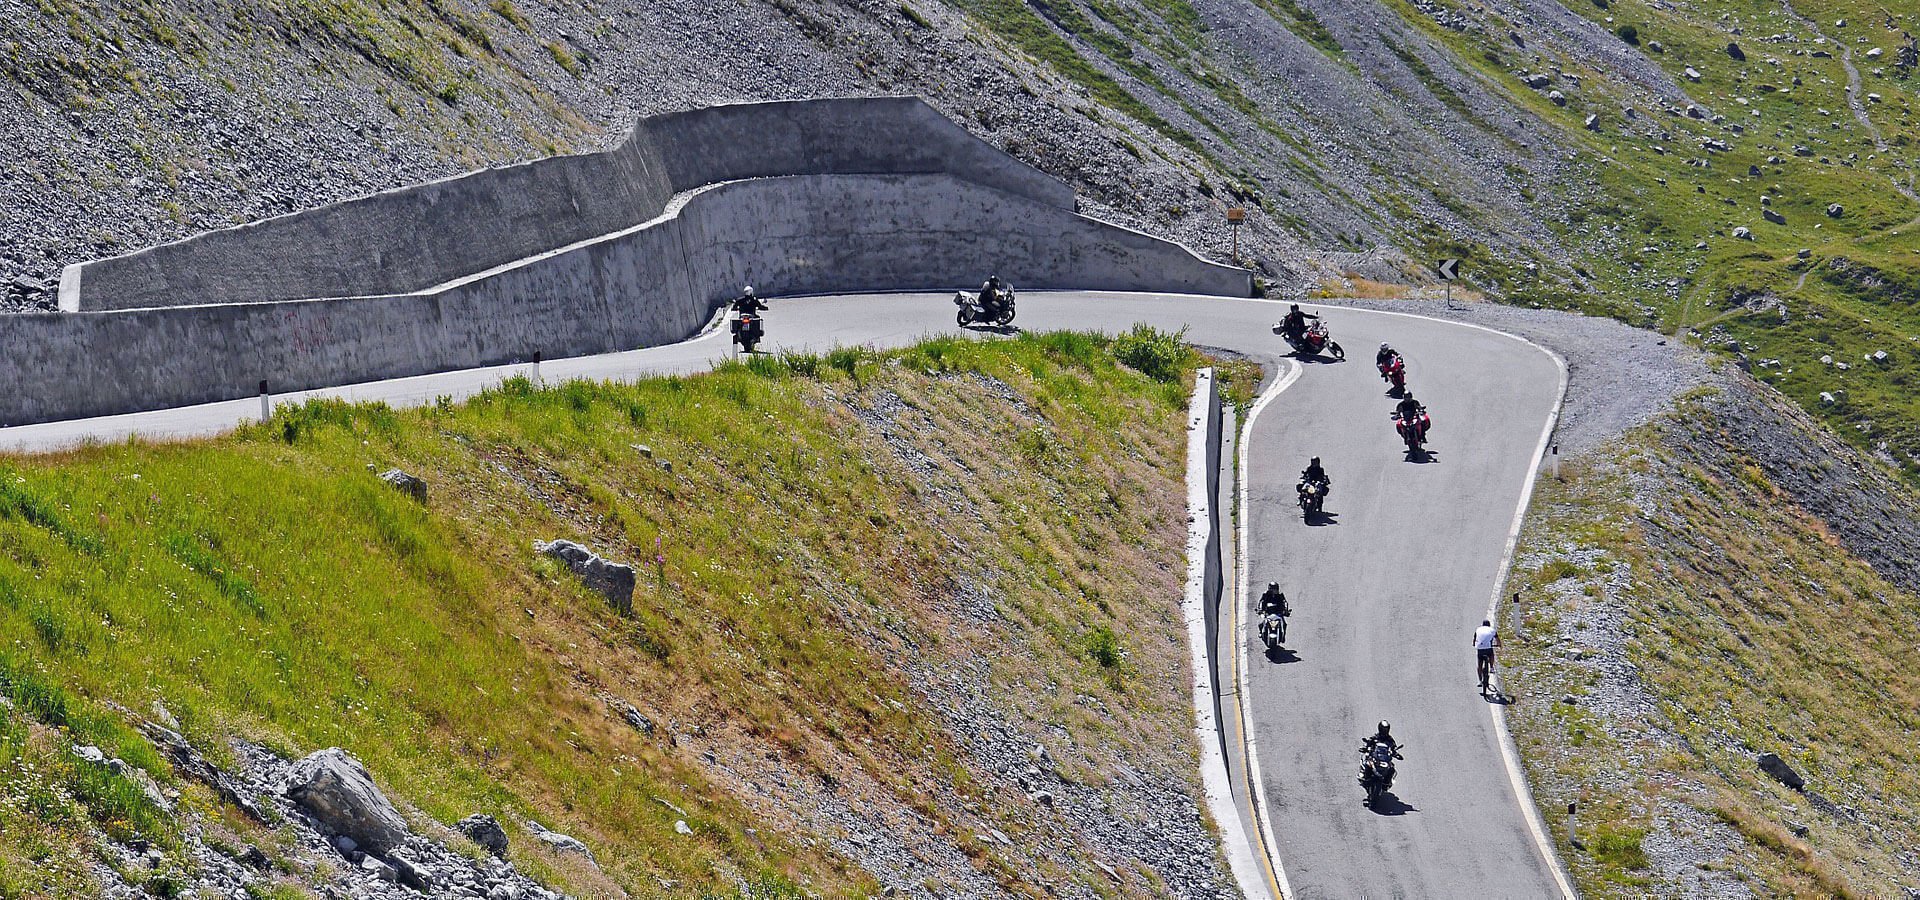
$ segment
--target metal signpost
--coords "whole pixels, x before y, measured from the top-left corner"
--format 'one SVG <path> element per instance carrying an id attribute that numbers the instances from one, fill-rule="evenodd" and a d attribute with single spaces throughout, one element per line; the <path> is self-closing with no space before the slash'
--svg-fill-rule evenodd
<path id="1" fill-rule="evenodd" d="M 1458 269 L 1461 260 L 1456 258 L 1442 259 L 1436 266 L 1436 271 L 1439 277 L 1445 284 L 1446 291 L 1445 298 L 1446 309 L 1451 309 L 1451 283 L 1459 278 Z"/>
<path id="2" fill-rule="evenodd" d="M 1227 221 L 1232 231 L 1232 258 L 1237 262 L 1239 261 L 1238 250 L 1238 232 L 1246 217 L 1246 210 L 1242 207 L 1229 207 L 1226 211 Z"/>

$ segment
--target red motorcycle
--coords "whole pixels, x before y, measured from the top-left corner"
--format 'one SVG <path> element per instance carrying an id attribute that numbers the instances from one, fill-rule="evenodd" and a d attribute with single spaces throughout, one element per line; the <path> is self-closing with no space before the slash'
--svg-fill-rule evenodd
<path id="1" fill-rule="evenodd" d="M 1299 338 L 1286 334 L 1281 324 L 1274 326 L 1274 331 L 1281 334 L 1293 349 L 1296 355 L 1305 356 L 1321 356 L 1323 352 L 1336 360 L 1345 360 L 1345 353 L 1339 343 L 1332 340 L 1325 324 L 1317 320 L 1309 325 Z"/>
<path id="2" fill-rule="evenodd" d="M 1420 411 L 1412 416 L 1404 417 L 1397 413 L 1393 414 L 1396 430 L 1404 441 L 1409 455 L 1418 458 L 1424 454 L 1423 446 L 1431 424 L 1430 416 L 1423 407 Z"/>
<path id="3" fill-rule="evenodd" d="M 1379 364 L 1378 368 L 1383 379 L 1391 385 L 1388 395 L 1397 397 L 1405 393 L 1405 363 L 1403 358 L 1397 353 L 1391 356 L 1387 362 Z"/>

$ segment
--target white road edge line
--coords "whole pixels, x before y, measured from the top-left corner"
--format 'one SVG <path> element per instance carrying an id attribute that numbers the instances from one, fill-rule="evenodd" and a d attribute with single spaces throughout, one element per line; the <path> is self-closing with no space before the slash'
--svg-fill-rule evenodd
<path id="1" fill-rule="evenodd" d="M 1539 350 L 1553 360 L 1560 374 L 1554 404 L 1543 429 L 1498 569 L 1487 618 L 1498 624 L 1500 599 L 1505 590 L 1509 570 L 1537 479 L 1563 408 L 1569 377 L 1566 360 L 1553 350 L 1527 338 L 1484 325 L 1408 312 L 1309 303 L 1301 305 L 1324 309 L 1337 309 L 1421 319 L 1472 328 L 1513 339 Z M 1506 725 L 1504 704 L 1488 704 L 1509 778 L 1537 849 L 1565 900 L 1578 900 L 1578 894 L 1546 828 L 1519 759 L 1517 747 Z M 1266 405 L 1297 378 L 1301 370 L 1296 364 L 1293 371 L 1262 396 L 1249 412 L 1240 443 L 1240 553 L 1237 560 L 1243 597 L 1248 589 L 1246 521 L 1248 506 L 1246 488 L 1247 462 L 1255 420 Z M 1271 831 L 1269 819 L 1260 813 L 1258 788 L 1262 784 L 1247 705 L 1243 705 L 1243 735 L 1249 771 L 1249 800 L 1285 897 L 1292 897 Z M 1294 301 L 1262 298 L 1227 298 L 1246 302 L 1280 304 Z M 1245 696 L 1245 687 L 1236 670 L 1236 695 Z M 1244 653 L 1251 658 L 1251 644 L 1244 644 Z"/>
<path id="2" fill-rule="evenodd" d="M 1253 820 L 1281 900 L 1288 900 L 1295 895 L 1286 874 L 1272 830 L 1271 818 L 1265 812 L 1262 776 L 1244 674 L 1251 665 L 1252 645 L 1244 631 L 1240 609 L 1250 590 L 1247 552 L 1249 548 L 1248 525 L 1249 514 L 1248 479 L 1250 452 L 1255 423 L 1268 404 L 1296 381 L 1304 370 L 1297 362 L 1282 360 L 1287 369 L 1248 411 L 1238 443 L 1237 488 L 1237 547 L 1236 558 L 1238 590 L 1233 605 L 1235 644 L 1238 648 L 1233 657 L 1236 704 L 1241 718 L 1242 751 L 1246 761 L 1249 812 Z"/>

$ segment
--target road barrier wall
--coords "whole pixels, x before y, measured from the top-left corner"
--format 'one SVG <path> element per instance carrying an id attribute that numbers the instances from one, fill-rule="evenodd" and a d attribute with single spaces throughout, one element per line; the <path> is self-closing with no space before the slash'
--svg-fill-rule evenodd
<path id="1" fill-rule="evenodd" d="M 674 196 L 713 183 L 760 177 L 837 174 L 946 174 L 1071 211 L 1073 189 L 971 135 L 916 97 L 882 97 L 724 105 L 643 118 L 620 146 L 600 153 L 558 157 L 471 173 L 207 233 L 116 257 L 68 266 L 62 277 L 61 309 L 82 311 L 382 295 L 426 290 L 495 267 L 636 225 L 661 215 Z"/>
<path id="2" fill-rule="evenodd" d="M 1204 261 L 1182 246 L 1074 213 L 1073 190 L 968 134 L 914 97 L 732 105 L 645 119 L 617 150 L 496 169 L 212 233 L 122 257 L 71 266 L 62 278 L 62 313 L 0 316 L 0 381 L 24 387 L 0 397 L 0 426 L 160 409 L 250 396 L 263 380 L 276 393 L 519 361 L 620 351 L 678 341 L 696 334 L 718 305 L 750 281 L 763 295 L 953 289 L 996 272 L 1017 287 L 1249 295 L 1250 272 Z"/>

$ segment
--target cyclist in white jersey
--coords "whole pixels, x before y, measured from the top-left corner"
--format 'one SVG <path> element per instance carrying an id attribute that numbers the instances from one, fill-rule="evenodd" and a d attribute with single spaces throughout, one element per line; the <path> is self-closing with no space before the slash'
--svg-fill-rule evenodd
<path id="1" fill-rule="evenodd" d="M 1476 650 L 1478 675 L 1482 695 L 1486 694 L 1489 688 L 1490 677 L 1495 661 L 1495 649 L 1501 645 L 1498 633 L 1489 620 L 1483 620 L 1482 625 L 1474 632 L 1473 641 Z"/>

